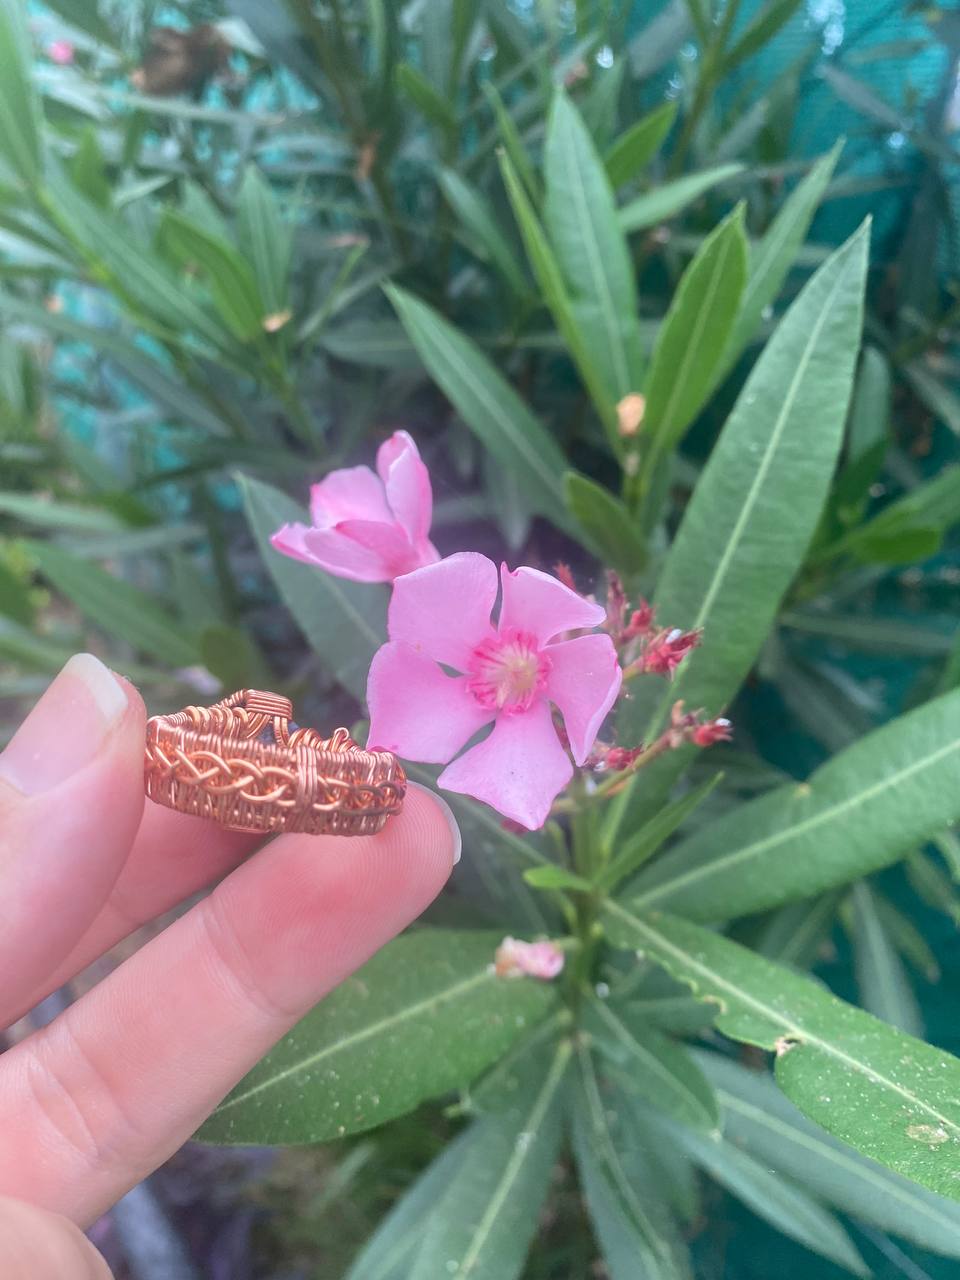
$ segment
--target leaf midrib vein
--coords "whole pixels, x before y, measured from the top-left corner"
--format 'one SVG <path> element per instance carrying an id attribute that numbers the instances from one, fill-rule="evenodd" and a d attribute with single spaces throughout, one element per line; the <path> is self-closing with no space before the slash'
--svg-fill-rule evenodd
<path id="1" fill-rule="evenodd" d="M 695 630 L 703 628 L 736 554 L 778 448 L 799 391 L 800 383 L 810 363 L 815 347 L 837 295 L 848 274 L 850 262 L 847 258 L 822 307 L 798 362 L 768 443 L 716 569 L 691 628 Z M 668 704 L 674 702 L 683 683 L 685 673 L 681 672 L 674 688 L 666 692 L 660 702 L 644 739 L 651 740 Z M 746 394 L 750 385 L 749 381 L 742 394 Z"/>
<path id="2" fill-rule="evenodd" d="M 617 394 L 620 399 L 631 390 L 629 372 L 620 332 L 616 320 L 617 311 L 609 283 L 603 268 L 602 255 L 596 236 L 596 230 L 586 201 L 584 176 L 580 164 L 579 148 L 575 139 L 568 138 L 564 150 L 567 178 L 574 194 L 574 203 L 577 219 L 581 226 L 583 241 L 587 251 L 587 257 L 599 300 L 618 382 Z"/>
<path id="3" fill-rule="evenodd" d="M 569 1045 L 561 1044 L 556 1053 L 551 1067 L 520 1131 L 532 1134 L 531 1140 L 525 1145 L 515 1144 L 500 1180 L 494 1189 L 487 1206 L 461 1260 L 457 1274 L 466 1276 L 475 1264 L 511 1187 L 515 1181 L 523 1164 L 539 1137 L 539 1129 L 569 1058 Z"/>
<path id="4" fill-rule="evenodd" d="M 686 1105 L 697 1111 L 704 1111 L 698 1098 L 668 1071 L 665 1064 L 632 1035 L 627 1027 L 599 999 L 591 1003 L 618 1037 L 646 1067 L 649 1073 L 656 1075 L 674 1095 L 680 1098 Z"/>
<path id="5" fill-rule="evenodd" d="M 228 1110 L 304 1071 L 311 1070 L 326 1057 L 343 1052 L 436 1006 L 461 996 L 474 987 L 491 980 L 489 972 L 484 970 L 443 990 L 404 1008 L 324 1047 L 316 1052 L 253 1086 L 243 1093 L 230 1097 L 223 1102 L 215 1113 L 218 1117 Z"/>
<path id="6" fill-rule="evenodd" d="M 795 824 L 720 857 L 692 868 L 687 872 L 655 886 L 632 899 L 633 905 L 645 907 L 684 886 L 703 880 L 755 856 L 759 856 L 787 841 L 804 836 L 826 822 L 856 809 L 882 792 L 901 783 L 913 775 L 931 766 L 960 747 L 960 737 L 933 752 L 912 762 L 898 772 L 874 782 L 871 786 L 824 809 Z"/>
<path id="7" fill-rule="evenodd" d="M 724 1109 L 738 1111 L 775 1133 L 786 1135 L 787 1140 L 816 1153 L 820 1159 L 850 1171 L 876 1186 L 879 1190 L 900 1200 L 913 1212 L 920 1212 L 939 1225 L 958 1233 L 958 1223 L 941 1214 L 922 1197 L 914 1199 L 908 1194 L 909 1188 L 901 1186 L 895 1173 L 889 1180 L 867 1164 L 852 1158 L 832 1145 L 791 1126 L 785 1122 L 720 1087 L 716 1087 L 716 1095 Z"/>
<path id="8" fill-rule="evenodd" d="M 702 334 L 706 326 L 726 265 L 732 242 L 726 239 L 714 264 L 701 305 L 698 309 L 693 330 L 683 352 L 680 363 L 673 378 L 668 398 L 658 421 L 654 418 L 653 427 L 658 447 L 662 447 L 662 437 L 670 435 L 670 424 L 676 405 L 687 388 L 687 371 L 695 361 Z M 678 313 L 681 302 L 685 299 L 678 299 Z"/>
<path id="9" fill-rule="evenodd" d="M 614 902 L 607 902 L 607 909 L 627 920 L 637 931 L 654 937 L 658 946 L 673 954 L 684 968 L 696 970 L 712 984 L 731 994 L 734 999 L 781 1028 L 787 1037 L 796 1039 L 799 1046 L 814 1046 L 846 1065 L 854 1071 L 897 1093 L 911 1104 L 925 1112 L 960 1138 L 960 1125 L 898 1083 L 867 1064 L 854 1058 L 835 1045 L 787 1018 L 781 1013 L 745 992 L 699 961 L 687 951 L 674 944 L 662 934 Z"/>

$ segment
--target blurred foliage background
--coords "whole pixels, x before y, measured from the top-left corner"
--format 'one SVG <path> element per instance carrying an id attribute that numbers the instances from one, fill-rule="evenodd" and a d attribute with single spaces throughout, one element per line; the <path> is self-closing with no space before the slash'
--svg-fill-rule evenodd
<path id="1" fill-rule="evenodd" d="M 274 489 L 303 504 L 308 484 L 336 466 L 369 460 L 377 443 L 400 425 L 413 433 L 435 479 L 435 541 L 444 554 L 467 546 L 529 564 L 569 561 L 586 588 L 598 553 L 645 587 L 762 338 L 810 272 L 870 212 L 875 217 L 866 338 L 844 456 L 818 537 L 752 678 L 733 710 L 737 745 L 720 751 L 735 798 L 805 772 L 875 724 L 960 680 L 956 609 L 960 581 L 958 447 L 960 10 L 899 0 L 780 0 L 629 2 L 386 0 L 183 0 L 52 0 L 28 7 L 34 74 L 43 116 L 11 116 L 16 63 L 6 49 L 0 67 L 0 741 L 71 651 L 89 647 L 137 681 L 156 710 L 247 685 L 282 688 L 314 723 L 355 720 L 364 659 L 348 634 L 330 635 L 324 612 L 356 599 L 346 583 L 311 610 L 295 609 L 299 580 L 268 570 L 262 551 L 281 511 Z M 502 173 L 502 156 L 533 201 L 542 190 L 538 159 L 554 87 L 564 85 L 606 162 L 638 285 L 638 343 L 649 352 L 683 269 L 719 220 L 741 200 L 752 251 L 784 257 L 781 285 L 696 419 L 637 543 L 570 493 L 567 536 L 514 467 L 499 407 L 464 416 L 444 397 L 411 332 L 418 298 L 476 344 L 546 426 L 565 459 L 609 495 L 620 477 L 614 448 L 558 318 L 530 270 Z M 434 1109 L 346 1146 L 251 1159 L 187 1152 L 155 1184 L 211 1275 L 339 1276 L 376 1220 L 455 1123 Z M 753 944 L 805 966 L 818 962 L 837 991 L 958 1051 L 951 1011 L 957 994 L 960 844 L 948 833 L 900 867 L 796 913 L 774 912 Z M 699 1273 L 710 1280 L 770 1275 L 810 1275 L 811 1259 L 711 1190 L 693 1229 Z M 527 1274 L 534 1279 L 590 1275 L 594 1253 L 576 1194 L 561 1182 Z M 859 1242 L 881 1276 L 947 1275 L 944 1263 L 898 1252 L 880 1237 Z M 122 1277 L 124 1230 L 111 1220 L 101 1234 Z M 843 1273 L 818 1260 L 817 1277 Z"/>

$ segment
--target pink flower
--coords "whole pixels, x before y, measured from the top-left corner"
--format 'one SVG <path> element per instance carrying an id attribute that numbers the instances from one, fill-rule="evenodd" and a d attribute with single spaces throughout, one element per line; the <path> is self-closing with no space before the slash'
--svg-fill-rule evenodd
<path id="1" fill-rule="evenodd" d="M 399 430 L 380 446 L 377 455 L 377 474 L 364 466 L 335 470 L 311 488 L 312 527 L 300 523 L 286 524 L 271 536 L 271 544 L 283 554 L 316 566 L 333 575 L 363 582 L 385 582 L 440 559 L 428 536 L 432 513 L 432 492 L 429 474 L 409 433 Z"/>
<path id="2" fill-rule="evenodd" d="M 498 977 L 517 977 L 525 975 L 545 980 L 551 980 L 559 975 L 564 966 L 564 954 L 556 945 L 548 941 L 530 943 L 507 936 L 495 952 L 494 970 Z"/>
<path id="3" fill-rule="evenodd" d="M 48 45 L 45 51 L 50 60 L 59 65 L 68 65 L 73 62 L 75 54 L 74 44 L 66 40 L 55 40 Z"/>
<path id="4" fill-rule="evenodd" d="M 619 690 L 622 676 L 611 639 L 604 633 L 557 640 L 562 632 L 595 627 L 603 623 L 606 612 L 549 575 L 532 568 L 501 569 L 502 602 L 496 627 L 490 621 L 498 590 L 497 568 L 486 556 L 470 552 L 454 555 L 396 580 L 388 616 L 389 641 L 373 657 L 367 690 L 371 719 L 369 741 L 411 760 L 448 764 L 438 780 L 441 787 L 473 796 L 531 830 L 544 824 L 556 796 L 572 777 L 572 766 L 552 720 L 551 702 L 561 711 L 575 763 L 585 762 L 601 725 Z M 493 732 L 453 760 L 469 739 L 492 722 Z"/>

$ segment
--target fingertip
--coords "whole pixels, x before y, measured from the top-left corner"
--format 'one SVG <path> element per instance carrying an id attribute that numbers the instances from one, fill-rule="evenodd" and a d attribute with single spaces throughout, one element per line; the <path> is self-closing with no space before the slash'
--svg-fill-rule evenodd
<path id="1" fill-rule="evenodd" d="M 414 821 L 423 821 L 426 826 L 428 839 L 436 843 L 440 850 L 448 849 L 451 869 L 460 861 L 462 850 L 462 835 L 453 810 L 445 799 L 422 784 L 408 780 L 404 811 L 414 809 Z"/>

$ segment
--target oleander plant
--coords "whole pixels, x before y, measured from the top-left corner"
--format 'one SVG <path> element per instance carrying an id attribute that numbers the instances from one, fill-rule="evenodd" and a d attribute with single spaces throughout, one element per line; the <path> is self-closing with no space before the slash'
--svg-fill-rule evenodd
<path id="1" fill-rule="evenodd" d="M 914 1276 L 960 1256 L 960 952 L 960 646 L 956 638 L 960 416 L 950 100 L 960 49 L 953 11 L 893 6 L 909 39 L 871 46 L 870 24 L 840 32 L 798 0 L 709 0 L 533 6 L 436 0 L 181 0 L 161 9 L 144 0 L 0 0 L 0 738 L 73 650 L 88 646 L 137 683 L 155 712 L 249 687 L 278 689 L 315 725 L 344 724 L 447 797 L 463 829 L 463 860 L 428 914 L 322 1002 L 221 1104 L 196 1136 L 202 1144 L 320 1149 L 277 1154 L 269 1249 L 316 1262 L 305 1217 L 324 1235 L 323 1275 L 351 1280 L 682 1279 L 756 1275 L 725 1242 L 735 1200 L 786 1238 L 784 1274 Z M 884 97 L 874 72 L 929 56 L 927 92 Z"/>

